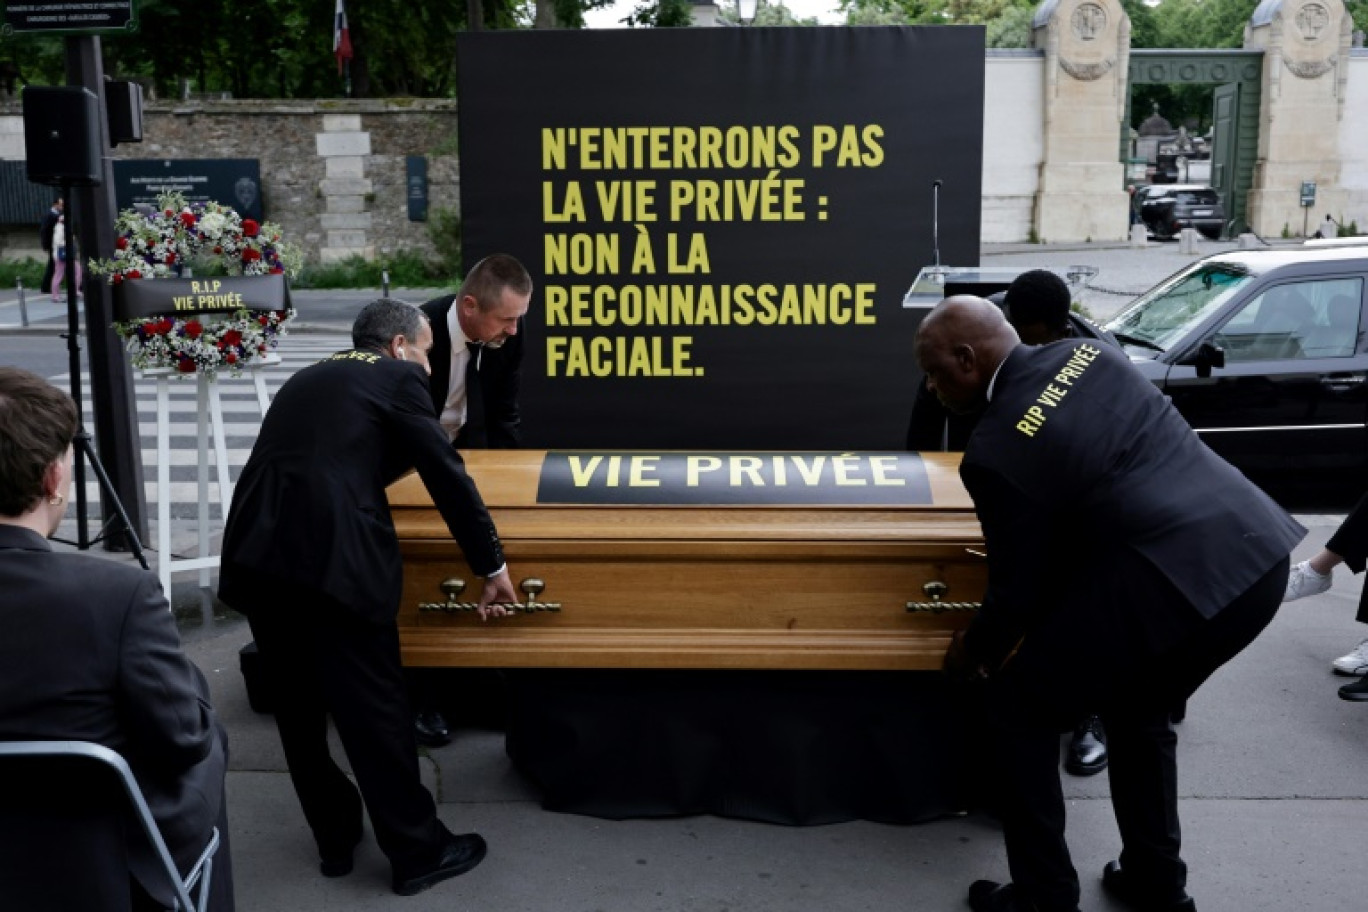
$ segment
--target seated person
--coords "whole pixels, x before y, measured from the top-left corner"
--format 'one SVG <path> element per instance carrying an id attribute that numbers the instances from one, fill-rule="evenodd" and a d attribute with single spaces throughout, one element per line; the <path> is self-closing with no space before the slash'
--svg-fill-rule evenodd
<path id="1" fill-rule="evenodd" d="M 175 623 L 155 574 L 91 556 L 54 552 L 48 541 L 63 517 L 72 485 L 73 439 L 79 426 L 73 400 L 38 376 L 15 368 L 0 366 L 0 741 L 75 740 L 99 743 L 119 753 L 129 763 L 170 852 L 184 874 L 195 863 L 217 825 L 222 842 L 213 862 L 210 908 L 222 912 L 234 908 L 224 800 L 226 736 L 209 703 L 206 681 L 182 652 Z M 171 909 L 175 898 L 149 845 L 140 838 L 128 842 L 128 870 L 101 869 L 97 858 L 70 869 L 86 876 L 129 883 L 131 909 Z M 60 906 L 60 884 L 36 884 Z M 5 871 L 8 884 L 25 872 Z M 111 907 L 127 908 L 121 897 Z"/>

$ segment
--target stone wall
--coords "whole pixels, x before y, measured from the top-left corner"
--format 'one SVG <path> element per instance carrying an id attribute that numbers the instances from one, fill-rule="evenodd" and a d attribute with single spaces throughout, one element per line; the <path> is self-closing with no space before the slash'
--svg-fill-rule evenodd
<path id="1" fill-rule="evenodd" d="M 1338 153 L 1340 160 L 1340 177 L 1343 194 L 1343 211 L 1334 213 L 1335 218 L 1347 223 L 1353 220 L 1361 233 L 1368 233 L 1368 117 L 1364 117 L 1361 112 L 1368 112 L 1368 50 L 1355 49 L 1349 58 L 1345 88 L 1344 115 L 1339 122 Z"/>
<path id="2" fill-rule="evenodd" d="M 426 222 L 409 222 L 406 189 L 406 156 L 419 154 L 428 158 L 429 214 L 438 209 L 459 210 L 459 189 L 456 160 L 456 107 L 454 101 L 429 99 L 335 101 L 222 101 L 150 103 L 144 110 L 142 143 L 116 146 L 115 159 L 255 158 L 260 161 L 264 217 L 281 224 L 287 238 L 304 246 L 310 262 L 337 260 L 353 253 L 369 257 L 408 248 L 429 255 L 433 248 Z M 0 158 L 23 158 L 21 111 L 17 104 L 0 107 L 0 140 L 18 130 L 20 142 L 2 144 Z M 15 256 L 37 246 L 30 230 L 16 232 L 0 255 Z"/>
<path id="3" fill-rule="evenodd" d="M 1033 225 L 1035 200 L 1044 158 L 1044 52 L 1037 50 L 989 51 L 985 71 L 981 235 L 982 243 L 1007 243 L 1027 240 Z"/>

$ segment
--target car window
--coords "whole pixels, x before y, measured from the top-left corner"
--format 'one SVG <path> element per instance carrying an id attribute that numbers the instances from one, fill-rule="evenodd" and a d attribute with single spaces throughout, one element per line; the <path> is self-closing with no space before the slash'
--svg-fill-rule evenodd
<path id="1" fill-rule="evenodd" d="M 1189 334 L 1193 329 L 1222 307 L 1239 290 L 1253 281 L 1253 276 L 1242 267 L 1227 263 L 1199 263 L 1155 287 L 1116 317 L 1106 326 L 1128 350 L 1153 353 L 1166 350 Z"/>
<path id="2" fill-rule="evenodd" d="M 1225 350 L 1226 363 L 1268 360 L 1292 360 L 1350 356 L 1357 347 L 1363 291 L 1361 277 L 1349 277 L 1285 283 L 1270 287 L 1252 298 L 1219 329 L 1212 341 Z"/>

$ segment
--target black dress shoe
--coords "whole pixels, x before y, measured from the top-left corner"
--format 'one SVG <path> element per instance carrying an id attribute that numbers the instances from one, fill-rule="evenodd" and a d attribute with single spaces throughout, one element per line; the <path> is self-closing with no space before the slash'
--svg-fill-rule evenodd
<path id="1" fill-rule="evenodd" d="M 1355 682 L 1341 686 L 1338 690 L 1338 694 L 1341 699 L 1358 702 L 1368 701 L 1368 676 L 1358 678 Z"/>
<path id="2" fill-rule="evenodd" d="M 324 851 L 320 849 L 320 872 L 324 877 L 335 878 L 345 876 L 351 873 L 353 869 L 353 854 L 355 849 L 361 842 L 362 836 L 358 835 L 350 845 L 340 849 Z"/>
<path id="3" fill-rule="evenodd" d="M 1105 892 L 1128 906 L 1141 912 L 1196 912 L 1195 901 L 1185 893 L 1181 899 L 1173 900 L 1156 899 L 1156 894 L 1145 889 L 1126 875 L 1118 861 L 1111 861 L 1103 869 L 1102 884 Z"/>
<path id="4" fill-rule="evenodd" d="M 1102 722 L 1097 715 L 1091 715 L 1078 725 L 1073 734 L 1068 750 L 1064 766 L 1068 772 L 1077 776 L 1089 776 L 1094 775 L 1106 769 L 1108 764 L 1108 754 Z"/>
<path id="5" fill-rule="evenodd" d="M 433 710 L 420 710 L 415 717 L 415 736 L 419 744 L 430 747 L 439 747 L 448 744 L 451 739 L 449 729 L 445 719 L 439 711 Z"/>
<path id="6" fill-rule="evenodd" d="M 437 863 L 432 869 L 400 878 L 396 873 L 393 883 L 394 893 L 405 896 L 411 896 L 423 891 L 442 881 L 468 872 L 482 861 L 487 851 L 485 840 L 477 834 L 467 834 L 450 836 Z"/>
<path id="7" fill-rule="evenodd" d="M 1010 883 L 1002 884 L 988 880 L 977 880 L 971 884 L 968 894 L 968 903 L 973 912 L 1019 912 L 1023 907 L 1019 906 L 1016 900 L 1014 886 Z"/>

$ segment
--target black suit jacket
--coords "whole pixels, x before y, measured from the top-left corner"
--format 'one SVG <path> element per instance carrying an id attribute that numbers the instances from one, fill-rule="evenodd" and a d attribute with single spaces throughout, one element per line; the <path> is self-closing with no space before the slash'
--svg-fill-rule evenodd
<path id="1" fill-rule="evenodd" d="M 467 378 L 479 367 L 479 385 L 483 409 L 468 409 L 467 423 L 461 428 L 453 444 L 456 448 L 483 448 L 506 449 L 518 447 L 521 440 L 521 420 L 518 402 L 521 366 L 524 348 L 524 320 L 519 320 L 519 331 L 497 349 L 485 347 L 482 354 L 473 351 L 467 371 Z M 425 303 L 421 308 L 430 320 L 434 341 L 429 357 L 431 370 L 430 387 L 433 405 L 439 417 L 445 406 L 451 379 L 451 339 L 447 320 L 456 295 L 447 295 Z"/>
<path id="2" fill-rule="evenodd" d="M 1136 371 L 1121 352 L 1097 341 L 1066 340 L 1039 347 L 1017 346 L 1004 363 L 962 461 L 961 476 L 974 501 L 983 528 L 988 554 L 989 583 L 985 600 L 965 639 L 971 654 L 993 666 L 1005 658 L 1016 643 L 1050 610 L 1089 553 L 1110 553 L 1122 548 L 1164 576 L 1203 618 L 1213 618 L 1289 553 L 1306 531 L 1240 473 L 1205 446 L 1164 395 Z M 1146 606 L 1128 604 L 1125 578 L 1105 582 L 1120 611 L 1144 611 Z"/>
<path id="3" fill-rule="evenodd" d="M 978 420 L 978 414 L 960 415 L 950 412 L 930 390 L 923 377 L 917 388 L 904 447 L 909 451 L 963 451 Z M 1098 339 L 1114 347 L 1120 347 L 1112 334 L 1071 311 L 1068 315 L 1068 329 L 1065 339 Z M 1000 294 L 988 299 L 1001 306 Z"/>
<path id="4" fill-rule="evenodd" d="M 227 744 L 210 705 L 205 679 L 182 652 L 174 620 L 154 574 L 83 555 L 53 552 L 46 539 L 27 529 L 0 524 L 0 740 L 83 740 L 99 743 L 120 753 L 130 765 L 170 850 L 184 869 L 203 850 L 222 804 Z M 172 898 L 149 847 L 139 840 L 130 843 L 128 865 L 150 893 L 170 906 Z"/>
<path id="5" fill-rule="evenodd" d="M 220 595 L 225 602 L 250 616 L 261 576 L 277 578 L 326 594 L 368 621 L 393 623 L 401 596 L 402 562 L 384 488 L 415 466 L 474 573 L 488 576 L 504 563 L 500 541 L 479 493 L 433 413 L 426 374 L 418 364 L 350 350 L 302 370 L 285 382 L 271 405 L 234 494 L 223 537 Z"/>

